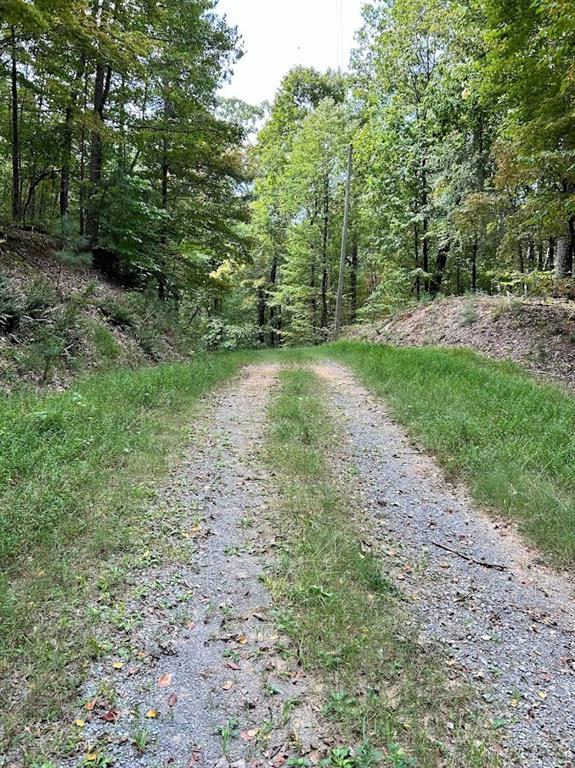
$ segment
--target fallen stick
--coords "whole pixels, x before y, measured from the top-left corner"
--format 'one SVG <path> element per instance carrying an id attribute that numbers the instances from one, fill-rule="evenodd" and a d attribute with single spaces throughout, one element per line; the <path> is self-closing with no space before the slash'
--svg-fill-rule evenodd
<path id="1" fill-rule="evenodd" d="M 463 559 L 469 562 L 486 568 L 504 571 L 507 569 L 505 565 L 491 563 L 482 560 L 478 560 L 459 551 L 453 549 L 432 539 L 431 542 L 434 546 L 458 556 Z"/>

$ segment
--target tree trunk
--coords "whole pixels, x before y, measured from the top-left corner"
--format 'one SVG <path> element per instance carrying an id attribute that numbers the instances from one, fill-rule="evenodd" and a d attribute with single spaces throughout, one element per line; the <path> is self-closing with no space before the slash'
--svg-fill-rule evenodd
<path id="1" fill-rule="evenodd" d="M 310 273 L 310 282 L 311 296 L 310 301 L 311 319 L 312 331 L 315 339 L 315 333 L 317 329 L 317 316 L 316 275 L 316 268 L 315 261 L 312 261 Z"/>
<path id="2" fill-rule="evenodd" d="M 537 267 L 538 271 L 542 271 L 544 268 L 544 248 L 543 241 L 539 240 L 537 246 Z"/>
<path id="3" fill-rule="evenodd" d="M 546 254 L 545 258 L 544 269 L 549 270 L 553 270 L 555 263 L 555 238 L 551 237 L 548 241 Z"/>
<path id="4" fill-rule="evenodd" d="M 85 68 L 85 61 L 83 56 L 80 64 L 77 69 L 70 98 L 70 102 L 65 111 L 65 116 L 63 130 L 62 163 L 61 167 L 60 188 L 60 214 L 62 218 L 66 217 L 68 213 L 71 165 L 72 155 L 73 133 L 73 119 L 79 93 L 79 89 L 78 85 L 83 76 Z"/>
<path id="5" fill-rule="evenodd" d="M 65 113 L 62 162 L 60 184 L 60 215 L 63 219 L 67 216 L 69 203 L 70 171 L 72 150 L 72 122 L 73 110 L 72 106 L 68 106 Z"/>
<path id="6" fill-rule="evenodd" d="M 265 292 L 263 286 L 259 286 L 257 290 L 257 301 L 258 323 L 258 339 L 261 344 L 265 344 L 265 315 L 266 305 Z"/>
<path id="7" fill-rule="evenodd" d="M 83 120 L 80 138 L 80 153 L 79 176 L 79 228 L 81 237 L 85 234 L 86 224 L 85 187 L 86 153 L 86 136 L 85 123 Z M 88 72 L 86 71 L 84 76 L 83 93 L 83 113 L 86 114 L 88 101 Z"/>
<path id="8" fill-rule="evenodd" d="M 165 136 L 162 140 L 162 152 L 161 175 L 161 194 L 162 208 L 167 211 L 168 205 L 168 142 Z"/>
<path id="9" fill-rule="evenodd" d="M 535 269 L 536 265 L 536 257 L 535 244 L 531 236 L 528 241 L 527 252 L 527 262 L 530 269 Z"/>
<path id="10" fill-rule="evenodd" d="M 272 347 L 276 347 L 278 342 L 277 325 L 277 318 L 276 307 L 272 305 L 270 308 L 270 344 Z M 275 287 L 277 280 L 277 275 L 278 267 L 277 256 L 274 252 L 270 274 L 270 287 Z"/>
<path id="11" fill-rule="evenodd" d="M 101 182 L 103 158 L 103 137 L 102 133 L 104 125 L 104 109 L 108 98 L 111 80 L 111 67 L 101 62 L 97 62 L 96 69 L 93 108 L 95 127 L 92 131 L 91 136 L 90 169 L 90 189 L 86 225 L 91 244 L 95 246 L 97 242 L 99 226 L 99 217 L 96 208 L 96 197 Z"/>
<path id="12" fill-rule="evenodd" d="M 358 254 L 358 246 L 357 239 L 353 238 L 351 249 L 350 289 L 350 317 L 351 321 L 355 321 L 357 314 L 357 308 L 358 298 L 357 294 L 358 282 L 358 265 L 359 261 Z"/>
<path id="13" fill-rule="evenodd" d="M 442 283 L 451 245 L 447 242 L 439 248 L 436 259 L 435 269 L 430 281 L 430 293 L 435 296 L 436 296 L 440 289 Z"/>
<path id="14" fill-rule="evenodd" d="M 520 272 L 523 273 L 525 272 L 525 264 L 522 244 L 520 240 L 518 243 L 518 267 Z"/>
<path id="15" fill-rule="evenodd" d="M 12 181 L 12 218 L 15 223 L 20 223 L 22 218 L 21 184 L 20 179 L 20 153 L 18 113 L 18 82 L 16 42 L 15 28 L 11 28 L 11 35 L 11 137 Z"/>
<path id="16" fill-rule="evenodd" d="M 555 277 L 559 279 L 565 278 L 571 276 L 572 272 L 573 256 L 572 235 L 567 233 L 557 238 L 556 242 L 555 265 Z"/>
<path id="17" fill-rule="evenodd" d="M 328 253 L 329 219 L 329 196 L 328 179 L 326 178 L 324 184 L 323 228 L 322 239 L 322 271 L 321 294 L 321 307 L 320 326 L 323 330 L 328 324 L 328 287 L 329 283 L 328 266 Z"/>
<path id="18" fill-rule="evenodd" d="M 414 242 L 415 264 L 416 271 L 419 267 L 419 229 L 416 223 L 414 226 Z M 416 297 L 418 301 L 420 298 L 420 277 L 418 273 L 415 280 L 415 287 Z"/>
<path id="19" fill-rule="evenodd" d="M 429 198 L 427 185 L 428 180 L 426 156 L 422 161 L 422 196 L 421 201 L 423 217 L 422 226 L 422 269 L 427 275 L 429 272 L 429 243 L 428 236 L 429 225 L 427 213 L 428 200 Z M 424 281 L 425 292 L 429 292 L 429 278 L 425 276 Z"/>
<path id="20" fill-rule="evenodd" d="M 471 289 L 474 294 L 477 290 L 477 267 L 478 245 L 478 234 L 479 233 L 475 232 L 472 251 L 471 268 Z"/>

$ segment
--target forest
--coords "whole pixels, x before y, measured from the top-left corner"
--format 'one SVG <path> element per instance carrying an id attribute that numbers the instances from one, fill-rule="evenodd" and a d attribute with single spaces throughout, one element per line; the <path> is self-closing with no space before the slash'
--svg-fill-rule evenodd
<path id="1" fill-rule="evenodd" d="M 243 63 L 253 7 L 285 10 L 286 0 L 238 1 L 238 28 L 220 11 L 223 0 L 0 0 L 0 768 L 555 768 L 575 765 L 575 400 L 575 3 L 571 0 L 374 0 L 364 3 L 348 67 L 321 71 L 289 57 L 270 103 L 250 104 L 223 94 Z M 302 26 L 324 35 L 335 10 L 342 25 L 345 0 L 294 2 L 282 36 L 298 41 Z M 260 53 L 274 32 L 261 24 Z"/>
<path id="2" fill-rule="evenodd" d="M 70 264 L 91 261 L 103 272 L 121 278 L 130 288 L 154 296 L 194 322 L 217 323 L 232 346 L 325 342 L 333 334 L 348 147 L 354 148 L 351 209 L 344 290 L 344 323 L 381 317 L 410 304 L 443 295 L 477 292 L 571 297 L 575 245 L 574 98 L 575 7 L 566 0 L 387 0 L 366 5 L 350 68 L 345 74 L 295 67 L 283 80 L 272 104 L 250 105 L 219 97 L 218 90 L 242 54 L 241 36 L 218 15 L 213 0 L 171 0 L 164 4 L 115 0 L 6 0 L 2 13 L 0 131 L 3 225 L 49 232 L 61 240 L 61 258 Z"/>

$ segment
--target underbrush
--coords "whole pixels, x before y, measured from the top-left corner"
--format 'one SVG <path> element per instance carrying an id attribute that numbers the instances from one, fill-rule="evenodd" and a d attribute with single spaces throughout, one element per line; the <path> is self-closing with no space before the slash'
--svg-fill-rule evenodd
<path id="1" fill-rule="evenodd" d="M 395 348 L 376 345 L 341 342 L 324 348 L 321 353 L 351 366 L 372 390 L 386 399 L 395 418 L 407 426 L 414 437 L 437 456 L 440 463 L 453 475 L 464 479 L 476 499 L 517 522 L 521 530 L 559 565 L 575 563 L 575 401 L 572 395 L 556 386 L 541 383 L 513 364 L 495 362 L 467 350 L 424 348 Z"/>
<path id="2" fill-rule="evenodd" d="M 14 377 L 35 375 L 40 384 L 48 383 L 54 369 L 59 366 L 70 369 L 74 368 L 81 353 L 84 330 L 80 311 L 89 301 L 94 288 L 90 283 L 83 292 L 79 292 L 64 302 L 59 298 L 55 289 L 49 282 L 39 278 L 32 281 L 26 291 L 16 291 L 6 279 L 0 278 L 0 336 L 8 342 L 4 349 L 4 356 L 7 366 Z"/>
<path id="3" fill-rule="evenodd" d="M 28 280 L 3 277 L 0 273 L 0 381 L 4 389 L 15 390 L 23 385 L 64 386 L 83 371 L 106 371 L 123 366 L 134 368 L 143 364 L 182 361 L 201 351 L 234 350 L 254 346 L 254 328 L 239 326 L 218 317 L 210 317 L 185 305 L 176 307 L 173 301 L 161 301 L 153 291 L 125 291 L 113 289 L 96 280 L 86 281 L 81 289 L 63 293 L 54 281 L 38 277 Z"/>
<path id="4" fill-rule="evenodd" d="M 59 718 L 70 700 L 94 651 L 93 637 L 98 616 L 90 608 L 98 594 L 99 576 L 110 560 L 120 554 L 114 568 L 116 586 L 121 589 L 131 562 L 141 555 L 141 537 L 147 520 L 141 513 L 150 504 L 155 483 L 167 469 L 170 452 L 187 442 L 198 397 L 219 382 L 231 376 L 249 356 L 238 354 L 201 355 L 188 365 L 167 365 L 95 375 L 66 392 L 41 396 L 28 393 L 5 396 L 0 404 L 0 712 L 0 754 L 12 737 L 35 732 L 38 721 Z"/>
<path id="5" fill-rule="evenodd" d="M 415 624 L 402 604 L 403 597 L 385 573 L 385 562 L 362 547 L 361 514 L 348 486 L 337 479 L 326 461 L 338 439 L 320 400 L 318 379 L 309 371 L 292 369 L 283 375 L 283 388 L 270 409 L 272 423 L 268 459 L 279 479 L 281 503 L 280 526 L 283 556 L 268 583 L 276 601 L 278 627 L 292 637 L 303 665 L 319 672 L 329 693 L 324 704 L 324 716 L 334 723 L 339 743 L 324 765 L 358 768 L 379 764 L 405 768 L 496 766 L 498 762 L 485 745 L 486 733 L 474 715 L 468 693 L 459 681 L 444 673 L 439 652 L 419 642 Z M 291 765 L 307 765 L 306 757 L 293 756 Z"/>

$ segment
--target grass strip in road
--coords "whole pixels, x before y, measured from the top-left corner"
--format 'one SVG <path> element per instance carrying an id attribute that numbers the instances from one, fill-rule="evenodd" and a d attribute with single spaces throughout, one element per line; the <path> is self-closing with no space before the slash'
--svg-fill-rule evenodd
<path id="1" fill-rule="evenodd" d="M 154 482 L 168 470 L 171 451 L 189 441 L 195 405 L 201 395 L 236 372 L 252 354 L 227 354 L 201 355 L 192 363 L 126 370 L 90 377 L 66 392 L 46 395 L 18 394 L 5 396 L 0 406 L 0 697 L 0 755 L 14 734 L 22 735 L 26 726 L 33 732 L 37 721 L 58 718 L 82 677 L 83 668 L 98 650 L 93 638 L 100 615 L 89 608 L 102 585 L 101 574 L 107 569 L 106 590 L 121 590 L 126 568 L 141 548 L 146 520 L 144 513 L 152 501 Z"/>
<path id="2" fill-rule="evenodd" d="M 283 373 L 283 384 L 270 409 L 271 427 L 267 456 L 279 482 L 282 505 L 279 523 L 284 553 L 268 583 L 278 606 L 278 626 L 291 636 L 304 666 L 319 672 L 326 686 L 325 714 L 336 722 L 334 727 L 343 742 L 332 753 L 327 764 L 332 768 L 362 768 L 381 763 L 398 768 L 443 766 L 473 768 L 499 765 L 484 743 L 480 724 L 470 712 L 469 691 L 443 671 L 441 656 L 418 642 L 416 628 L 398 590 L 384 574 L 384 562 L 362 549 L 361 516 L 346 485 L 335 477 L 326 457 L 332 454 L 337 435 L 323 406 L 320 381 L 309 371 L 293 368 Z M 291 763 L 306 765 L 305 756 L 295 756 Z"/>
<path id="3" fill-rule="evenodd" d="M 559 565 L 575 563 L 575 398 L 561 387 L 540 382 L 514 364 L 495 362 L 470 351 L 429 348 L 396 348 L 378 345 L 341 342 L 324 348 L 324 354 L 350 366 L 370 389 L 387 399 L 393 417 L 407 426 L 413 436 L 426 448 L 434 452 L 441 464 L 451 473 L 464 479 L 476 499 L 517 522 L 523 532 Z"/>

